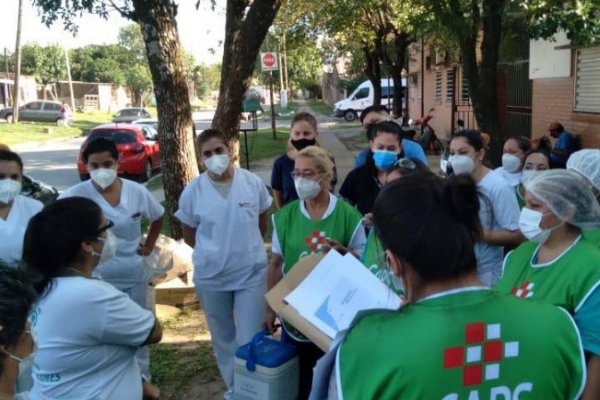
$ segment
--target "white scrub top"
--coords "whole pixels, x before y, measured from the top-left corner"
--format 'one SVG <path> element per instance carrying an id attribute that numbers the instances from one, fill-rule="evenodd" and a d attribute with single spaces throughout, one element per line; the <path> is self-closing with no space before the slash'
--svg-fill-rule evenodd
<path id="1" fill-rule="evenodd" d="M 106 282 L 96 279 L 75 276 L 54 278 L 47 294 L 42 297 L 30 318 L 37 347 L 33 362 L 34 386 L 30 393 L 30 400 L 53 399 L 123 400 L 142 399 L 141 373 L 135 358 L 136 350 L 148 339 L 155 322 L 155 317 L 134 302 L 125 294 Z"/>
<path id="2" fill-rule="evenodd" d="M 494 170 L 494 171 L 498 173 L 503 179 L 505 179 L 508 184 L 513 187 L 518 186 L 521 182 L 522 175 L 522 171 L 520 171 L 513 173 L 509 172 L 503 167 L 499 167 Z"/>
<path id="3" fill-rule="evenodd" d="M 234 170 L 234 176 L 229 194 L 226 199 L 221 195 L 206 173 L 193 180 L 182 192 L 179 202 L 179 208 L 175 215 L 183 224 L 196 229 L 196 243 L 193 254 L 194 274 L 194 282 L 197 287 L 209 287 L 213 290 L 229 291 L 252 287 L 266 280 L 267 257 L 261 233 L 258 225 L 259 215 L 268 210 L 272 202 L 265 185 L 257 175 L 240 168 Z"/>
<path id="4" fill-rule="evenodd" d="M 22 256 L 24 236 L 29 220 L 43 208 L 43 204 L 39 201 L 21 195 L 17 195 L 13 203 L 6 220 L 0 218 L 0 259 L 11 265 L 13 265 L 21 260 Z"/>
<path id="5" fill-rule="evenodd" d="M 122 183 L 120 203 L 115 207 L 108 203 L 90 180 L 78 184 L 61 193 L 60 198 L 73 197 L 77 196 L 91 199 L 101 207 L 106 218 L 115 223 L 111 229 L 118 241 L 116 256 L 106 262 L 99 264 L 94 275 L 100 275 L 102 279 L 111 283 L 121 290 L 129 289 L 141 281 L 151 279 L 141 257 L 136 253 L 141 241 L 141 220 L 143 215 L 152 222 L 162 217 L 164 209 L 157 200 L 144 186 L 129 180 L 121 179 Z"/>
<path id="6" fill-rule="evenodd" d="M 519 227 L 520 208 L 517 201 L 514 190 L 502 177 L 497 171 L 490 171 L 481 181 L 478 185 L 480 207 L 479 214 L 480 222 L 484 230 L 493 231 L 501 230 L 518 231 Z M 493 271 L 498 273 L 498 277 L 501 275 L 504 252 L 503 247 L 482 242 L 477 242 L 475 246 L 475 250 L 477 262 L 477 270 L 479 274 L 485 274 Z"/>

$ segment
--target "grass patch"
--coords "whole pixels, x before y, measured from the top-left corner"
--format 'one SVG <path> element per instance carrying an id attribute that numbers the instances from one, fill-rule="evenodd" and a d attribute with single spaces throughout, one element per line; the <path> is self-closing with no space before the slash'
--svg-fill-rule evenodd
<path id="1" fill-rule="evenodd" d="M 272 131 L 270 127 L 265 129 L 261 129 L 256 132 L 251 132 L 247 135 L 249 158 L 251 163 L 261 160 L 278 156 L 286 152 L 289 135 L 289 129 L 276 128 L 276 135 L 277 139 L 272 139 Z M 244 167 L 246 166 L 245 144 L 244 135 L 240 134 L 240 165 Z"/>
<path id="2" fill-rule="evenodd" d="M 313 99 L 310 99 L 306 100 L 307 104 L 315 113 L 320 114 L 327 116 L 330 116 L 332 113 L 332 107 L 326 104 L 322 101 Z"/>
<path id="3" fill-rule="evenodd" d="M 163 188 L 163 176 L 160 172 L 159 174 L 155 175 L 152 177 L 144 184 L 149 191 L 153 191 L 162 190 Z"/>
<path id="4" fill-rule="evenodd" d="M 0 142 L 8 145 L 12 145 L 30 142 L 44 143 L 51 140 L 73 138 L 85 135 L 89 130 L 98 125 L 111 122 L 112 114 L 104 112 L 97 112 L 93 113 L 75 113 L 75 121 L 70 127 L 59 127 L 52 123 L 43 123 L 25 122 L 16 124 L 0 123 Z"/>

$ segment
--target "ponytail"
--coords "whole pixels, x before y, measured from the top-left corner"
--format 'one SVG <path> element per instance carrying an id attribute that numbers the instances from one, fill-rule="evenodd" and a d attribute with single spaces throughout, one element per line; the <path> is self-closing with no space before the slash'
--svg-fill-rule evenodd
<path id="1" fill-rule="evenodd" d="M 481 238 L 481 227 L 479 217 L 479 211 L 480 205 L 477 193 L 477 187 L 475 181 L 468 175 L 462 174 L 460 175 L 453 175 L 444 180 L 444 203 L 450 214 L 454 216 L 457 222 L 464 224 L 473 240 L 476 241 Z"/>

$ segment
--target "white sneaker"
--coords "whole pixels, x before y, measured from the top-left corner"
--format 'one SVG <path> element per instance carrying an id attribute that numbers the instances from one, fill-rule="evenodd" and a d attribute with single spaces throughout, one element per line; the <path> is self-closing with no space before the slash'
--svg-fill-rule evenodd
<path id="1" fill-rule="evenodd" d="M 229 390 L 225 392 L 223 396 L 223 400 L 232 400 L 234 399 L 233 394 L 233 389 L 229 389 Z"/>

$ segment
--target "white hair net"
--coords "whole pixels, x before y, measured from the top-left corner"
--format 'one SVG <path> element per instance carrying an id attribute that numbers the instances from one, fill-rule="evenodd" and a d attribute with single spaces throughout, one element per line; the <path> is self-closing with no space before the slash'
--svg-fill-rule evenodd
<path id="1" fill-rule="evenodd" d="M 547 205 L 548 207 L 560 220 L 584 230 L 594 229 L 600 226 L 600 207 L 592 191 L 575 172 L 561 169 L 555 169 L 541 172 L 525 184 L 525 190 Z"/>
<path id="2" fill-rule="evenodd" d="M 585 149 L 572 153 L 569 158 L 566 165 L 567 169 L 576 171 L 582 175 L 598 190 L 600 190 L 600 150 L 596 149 Z"/>

